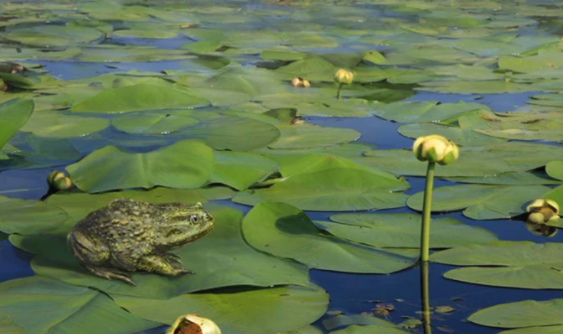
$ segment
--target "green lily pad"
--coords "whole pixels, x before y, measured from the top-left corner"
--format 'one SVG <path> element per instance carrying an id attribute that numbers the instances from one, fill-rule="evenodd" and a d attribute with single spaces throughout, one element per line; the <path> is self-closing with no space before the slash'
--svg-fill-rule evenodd
<path id="1" fill-rule="evenodd" d="M 34 108 L 34 104 L 32 100 L 26 100 L 18 98 L 7 101 L 7 102 L 0 104 L 0 149 L 2 149 L 6 144 L 18 131 L 27 121 L 33 112 Z"/>
<path id="2" fill-rule="evenodd" d="M 290 286 L 275 288 L 225 293 L 191 294 L 181 296 L 166 300 L 156 300 L 119 296 L 113 296 L 118 304 L 137 316 L 154 321 L 171 325 L 179 315 L 194 313 L 213 320 L 220 327 L 222 332 L 232 334 L 272 334 L 300 328 L 314 321 L 323 315 L 328 305 L 328 295 L 322 289 Z"/>
<path id="3" fill-rule="evenodd" d="M 460 148 L 460 158 L 449 166 L 436 166 L 436 175 L 442 177 L 464 176 L 468 177 L 489 176 L 501 173 L 527 171 L 542 167 L 555 160 L 557 156 L 563 156 L 563 148 L 556 146 L 516 142 L 509 142 L 492 145 Z M 357 162 L 398 175 L 414 175 L 421 176 L 425 175 L 426 165 L 417 161 L 411 150 L 375 150 L 363 152 L 370 159 L 353 159 Z"/>
<path id="4" fill-rule="evenodd" d="M 210 183 L 221 183 L 232 187 L 240 191 L 244 190 L 256 183 L 264 180 L 273 173 L 277 171 L 278 164 L 273 160 L 256 154 L 240 152 L 215 151 L 215 166 L 212 174 L 210 178 Z"/>
<path id="5" fill-rule="evenodd" d="M 92 28 L 77 26 L 47 25 L 36 25 L 38 26 L 26 27 L 24 26 L 7 29 L 6 33 L 2 34 L 3 38 L 23 44 L 32 46 L 45 47 L 59 47 L 85 43 L 101 39 L 103 35 L 101 31 Z"/>
<path id="6" fill-rule="evenodd" d="M 192 111 L 188 111 L 184 113 L 180 111 L 181 112 L 167 113 L 149 113 L 133 114 L 122 116 L 115 118 L 111 121 L 113 127 L 121 131 L 132 134 L 159 135 L 163 135 L 178 131 L 180 129 L 198 124 L 200 121 L 194 117 L 190 117 Z"/>
<path id="7" fill-rule="evenodd" d="M 463 80 L 465 81 L 457 80 L 444 80 L 442 81 L 433 81 L 420 83 L 421 87 L 417 87 L 416 90 L 456 94 L 491 94 L 514 93 L 538 91 L 534 85 L 501 80 L 475 81 Z"/>
<path id="8" fill-rule="evenodd" d="M 0 196 L 0 209 L 2 212 L 0 219 L 0 231 L 8 234 L 15 233 L 24 235 L 35 234 L 39 234 L 59 227 L 68 217 L 67 213 L 58 207 L 41 201 L 34 201 Z"/>
<path id="9" fill-rule="evenodd" d="M 196 273 L 173 278 L 153 274 L 135 273 L 131 276 L 137 286 L 132 286 L 120 281 L 111 281 L 95 276 L 83 269 L 73 257 L 67 245 L 65 236 L 22 236 L 12 235 L 9 240 L 15 246 L 36 255 L 31 264 L 34 271 L 39 275 L 60 280 L 73 285 L 90 286 L 113 295 L 124 295 L 160 299 L 165 299 L 191 292 L 241 285 L 264 287 L 291 284 L 304 286 L 308 284 L 308 271 L 305 266 L 285 260 L 272 257 L 256 251 L 245 243 L 240 232 L 242 215 L 239 211 L 223 207 L 204 205 L 216 219 L 216 225 L 213 231 L 205 237 L 175 251 L 187 268 Z"/>
<path id="10" fill-rule="evenodd" d="M 301 77 L 311 80 L 315 80 L 332 81 L 335 73 L 339 69 L 328 61 L 321 57 L 315 56 L 305 58 L 295 61 L 288 65 L 278 68 L 276 72 L 284 75 L 286 78 Z"/>
<path id="11" fill-rule="evenodd" d="M 560 185 L 561 181 L 549 178 L 545 173 L 537 171 L 532 172 L 512 172 L 502 173 L 495 175 L 479 177 L 448 177 L 447 180 L 460 183 L 490 184 L 501 185 Z"/>
<path id="12" fill-rule="evenodd" d="M 101 45 L 92 45 L 81 47 L 78 54 L 73 55 L 78 61 L 87 62 L 103 63 L 104 62 L 146 62 L 170 60 L 180 60 L 194 57 L 189 55 L 183 50 L 169 50 L 147 46 L 127 46 L 107 44 Z M 66 54 L 62 54 L 57 57 L 64 57 Z"/>
<path id="13" fill-rule="evenodd" d="M 57 113 L 43 111 L 39 113 L 34 113 L 25 125 L 21 129 L 21 131 L 30 132 L 39 137 L 60 138 L 68 138 L 85 136 L 103 130 L 108 127 L 110 123 L 108 119 L 74 116 L 68 116 Z"/>
<path id="14" fill-rule="evenodd" d="M 538 244 L 526 241 L 497 241 L 488 244 L 459 247 L 432 254 L 431 260 L 436 262 L 453 265 L 468 266 L 472 267 L 451 270 L 445 273 L 444 277 L 454 280 L 484 285 L 530 289 L 563 289 L 563 277 L 561 273 L 563 269 L 563 261 L 560 256 L 563 247 L 562 243 L 552 243 Z"/>
<path id="15" fill-rule="evenodd" d="M 292 125 L 288 126 L 280 126 L 281 137 L 274 143 L 269 145 L 270 148 L 275 149 L 300 149 L 304 148 L 329 146 L 356 141 L 361 135 L 358 131 L 350 129 L 340 128 L 332 128 L 309 125 Z"/>
<path id="16" fill-rule="evenodd" d="M 340 167 L 314 172 L 295 175 L 276 184 L 269 188 L 243 192 L 238 194 L 233 198 L 233 202 L 249 205 L 255 205 L 263 201 L 272 201 L 288 203 L 303 210 L 320 211 L 349 211 L 375 209 L 383 209 L 400 207 L 405 204 L 406 195 L 393 191 L 408 189 L 408 184 L 403 181 L 382 176 L 366 171 L 350 168 L 344 168 Z"/>
<path id="17" fill-rule="evenodd" d="M 83 333 L 133 333 L 157 327 L 159 323 L 146 320 L 131 314 L 120 307 L 109 297 L 97 291 L 83 287 L 72 286 L 58 281 L 43 277 L 37 276 L 8 281 L 0 284 L 0 291 L 2 295 L 0 302 L 0 319 L 10 319 L 13 325 L 22 329 L 21 333 L 62 333 L 66 332 Z M 0 330 L 4 333 L 4 324 L 0 320 Z M 34 321 L 29 321 L 32 316 Z"/>
<path id="18" fill-rule="evenodd" d="M 546 166 L 546 173 L 551 177 L 559 180 L 563 180 L 563 161 L 551 161 L 553 162 L 549 162 Z"/>
<path id="19" fill-rule="evenodd" d="M 461 185 L 457 186 L 449 186 L 436 188 L 433 192 L 432 212 L 454 211 L 464 209 L 463 214 L 467 217 L 478 220 L 511 218 L 525 212 L 525 204 L 540 197 L 551 189 L 545 186 L 513 186 L 491 185 Z M 407 205 L 411 208 L 418 211 L 422 211 L 423 201 L 423 191 L 411 196 L 407 201 Z"/>
<path id="20" fill-rule="evenodd" d="M 332 334 L 369 334 L 373 333 L 384 334 L 407 334 L 408 332 L 395 328 L 390 328 L 385 326 L 375 325 L 357 326 L 359 325 L 352 325 L 343 329 L 330 332 Z"/>
<path id="21" fill-rule="evenodd" d="M 330 318 L 323 319 L 323 326 L 331 333 L 335 333 L 339 331 L 332 331 L 335 329 L 346 326 L 354 333 L 354 331 L 360 331 L 360 333 L 364 333 L 360 327 L 362 327 L 374 330 L 372 333 L 376 333 L 401 334 L 405 332 L 399 330 L 398 326 L 390 322 L 373 316 L 361 314 L 362 315 L 340 315 Z"/>
<path id="22" fill-rule="evenodd" d="M 205 99 L 187 92 L 163 85 L 158 85 L 141 83 L 134 85 L 108 89 L 101 92 L 94 96 L 72 106 L 70 110 L 74 112 L 101 113 L 122 113 L 135 111 L 148 110 L 201 107 L 211 104 Z"/>
<path id="23" fill-rule="evenodd" d="M 101 192 L 110 190 L 132 188 L 151 188 L 158 185 L 176 188 L 198 188 L 205 184 L 209 178 L 213 169 L 214 158 L 212 149 L 200 141 L 192 140 L 184 140 L 167 147 L 147 153 L 132 153 L 123 151 L 113 146 L 107 146 L 92 153 L 80 161 L 65 168 L 78 189 L 89 192 Z"/>
<path id="24" fill-rule="evenodd" d="M 543 301 L 527 300 L 523 301 L 496 305 L 488 308 L 482 309 L 471 315 L 467 320 L 480 325 L 498 328 L 518 328 L 514 330 L 504 331 L 500 333 L 521 334 L 530 334 L 534 333 L 543 334 L 552 334 L 559 333 L 563 328 L 563 323 L 561 320 L 561 307 L 563 299 L 554 299 Z"/>
<path id="25" fill-rule="evenodd" d="M 426 136 L 434 134 L 442 135 L 457 144 L 463 146 L 482 146 L 505 142 L 505 140 L 498 138 L 494 138 L 487 135 L 476 132 L 471 129 L 449 125 L 443 125 L 428 123 L 419 123 L 417 124 L 411 124 L 400 126 L 398 130 L 399 133 L 404 136 L 415 139 L 422 136 Z"/>
<path id="26" fill-rule="evenodd" d="M 263 252 L 279 257 L 292 259 L 307 265 L 312 268 L 343 272 L 366 273 L 392 273 L 406 268 L 412 265 L 417 259 L 403 256 L 375 248 L 366 247 L 340 240 L 324 235 L 302 211 L 288 204 L 272 202 L 262 202 L 254 207 L 246 216 L 243 221 L 242 229 L 245 240 L 253 247 Z"/>
<path id="27" fill-rule="evenodd" d="M 315 221 L 316 226 L 339 238 L 375 247 L 408 248 L 418 248 L 420 244 L 420 229 L 422 216 L 414 214 L 401 213 L 397 214 L 340 214 L 329 217 L 334 222 Z M 497 239 L 494 234 L 485 229 L 466 225 L 452 218 L 442 218 L 432 220 L 431 225 L 430 244 L 431 248 L 446 248 L 474 244 L 486 243 Z"/>
<path id="28" fill-rule="evenodd" d="M 444 121 L 445 122 L 450 122 L 469 112 L 477 110 L 490 110 L 487 106 L 476 103 L 468 103 L 462 102 L 438 104 L 434 101 L 415 101 L 413 102 L 397 102 L 381 106 L 374 114 L 382 118 L 403 123 L 424 123 Z"/>

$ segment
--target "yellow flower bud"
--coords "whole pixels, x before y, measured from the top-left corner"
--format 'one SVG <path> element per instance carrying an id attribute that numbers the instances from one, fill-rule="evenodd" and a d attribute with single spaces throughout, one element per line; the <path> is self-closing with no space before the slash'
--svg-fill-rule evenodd
<path id="1" fill-rule="evenodd" d="M 291 83 L 293 87 L 300 87 L 302 85 L 302 81 L 298 78 L 297 77 L 292 79 Z"/>
<path id="2" fill-rule="evenodd" d="M 308 80 L 304 79 L 303 78 L 302 83 L 303 87 L 308 88 L 310 87 L 310 82 Z"/>
<path id="3" fill-rule="evenodd" d="M 186 334 L 190 333 L 213 334 L 221 334 L 220 328 L 212 321 L 210 319 L 204 318 L 194 314 L 190 314 L 178 318 L 174 324 L 169 329 L 166 334 Z"/>
<path id="4" fill-rule="evenodd" d="M 70 178 L 62 172 L 58 171 L 53 171 L 48 175 L 47 180 L 47 182 L 50 188 L 57 191 L 64 190 L 71 188 L 73 184 Z"/>
<path id="5" fill-rule="evenodd" d="M 544 224 L 550 221 L 554 221 L 558 219 L 559 208 L 558 204 L 554 201 L 549 199 L 537 199 L 527 206 L 526 210 L 529 214 L 528 221 L 537 224 Z"/>
<path id="6" fill-rule="evenodd" d="M 344 69 L 340 69 L 335 73 L 334 78 L 334 80 L 339 83 L 342 84 L 351 84 L 353 80 L 354 76 L 355 75 L 351 72 Z"/>
<path id="7" fill-rule="evenodd" d="M 421 137 L 417 138 L 413 145 L 413 152 L 416 158 L 421 161 L 437 162 L 443 165 L 446 165 L 456 160 L 459 156 L 459 150 L 456 144 L 449 141 L 444 137 L 439 135 L 431 135 L 429 136 Z"/>

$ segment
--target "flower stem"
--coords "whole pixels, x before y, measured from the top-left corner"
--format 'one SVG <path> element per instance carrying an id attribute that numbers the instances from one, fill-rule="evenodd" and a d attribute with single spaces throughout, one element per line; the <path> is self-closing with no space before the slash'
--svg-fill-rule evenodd
<path id="1" fill-rule="evenodd" d="M 341 93 L 343 85 L 341 82 L 338 87 L 337 94 L 336 98 L 339 100 L 341 99 Z"/>
<path id="2" fill-rule="evenodd" d="M 430 316 L 431 314 L 430 307 L 429 284 L 429 264 L 426 260 L 420 263 L 420 273 L 421 295 L 421 303 L 423 323 L 424 330 L 424 334 L 432 334 L 431 325 L 431 320 Z"/>
<path id="3" fill-rule="evenodd" d="M 428 165 L 426 177 L 426 182 L 424 195 L 423 210 L 423 216 L 421 232 L 420 258 L 422 262 L 427 262 L 429 259 L 430 226 L 431 218 L 432 196 L 434 176 L 435 162 L 429 162 Z"/>

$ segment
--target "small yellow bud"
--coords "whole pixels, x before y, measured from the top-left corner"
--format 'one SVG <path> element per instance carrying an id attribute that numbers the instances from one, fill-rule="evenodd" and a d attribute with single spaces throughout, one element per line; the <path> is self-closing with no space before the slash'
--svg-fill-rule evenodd
<path id="1" fill-rule="evenodd" d="M 310 87 L 310 82 L 308 80 L 304 79 L 303 78 L 302 83 L 303 87 L 308 88 Z"/>
<path id="2" fill-rule="evenodd" d="M 291 83 L 293 87 L 300 87 L 302 85 L 302 81 L 298 78 L 297 77 L 292 79 Z"/>
<path id="3" fill-rule="evenodd" d="M 204 318 L 194 314 L 190 314 L 178 318 L 174 324 L 169 329 L 166 334 L 188 334 L 192 333 L 209 334 L 221 334 L 220 328 L 212 321 L 210 319 Z"/>
<path id="4" fill-rule="evenodd" d="M 344 69 L 339 69 L 335 74 L 333 79 L 337 82 L 341 84 L 350 84 L 353 82 L 354 74 L 351 72 Z"/>
<path id="5" fill-rule="evenodd" d="M 62 172 L 58 171 L 53 171 L 48 175 L 47 180 L 47 182 L 50 188 L 57 191 L 64 190 L 71 188 L 73 184 L 70 178 Z"/>
<path id="6" fill-rule="evenodd" d="M 527 206 L 526 211 L 530 213 L 528 217 L 528 221 L 537 224 L 542 224 L 546 223 L 550 221 L 554 221 L 559 219 L 558 212 L 559 214 L 559 208 L 558 204 L 554 201 L 549 199 L 535 199 L 531 204 Z"/>
<path id="7" fill-rule="evenodd" d="M 418 160 L 423 161 L 437 162 L 443 165 L 446 165 L 458 159 L 459 155 L 459 150 L 456 144 L 449 141 L 444 137 L 439 135 L 429 135 L 431 136 L 420 137 L 416 139 L 413 145 L 413 153 Z"/>

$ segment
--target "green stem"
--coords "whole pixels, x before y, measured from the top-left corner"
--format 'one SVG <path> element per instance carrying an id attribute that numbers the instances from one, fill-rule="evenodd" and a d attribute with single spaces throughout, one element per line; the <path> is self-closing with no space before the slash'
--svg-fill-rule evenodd
<path id="1" fill-rule="evenodd" d="M 421 302 L 423 322 L 424 332 L 426 334 L 432 334 L 431 325 L 430 313 L 431 315 L 430 307 L 429 284 L 429 262 L 425 261 L 421 263 L 420 273 L 421 293 Z"/>
<path id="2" fill-rule="evenodd" d="M 343 85 L 344 84 L 340 83 L 337 91 L 337 95 L 336 97 L 339 101 L 341 98 L 341 93 Z"/>
<path id="3" fill-rule="evenodd" d="M 420 258 L 422 262 L 427 262 L 429 259 L 430 226 L 431 218 L 432 196 L 434 176 L 435 162 L 429 162 L 428 165 L 426 177 L 426 182 L 424 195 L 423 212 L 423 216 L 421 232 Z"/>

